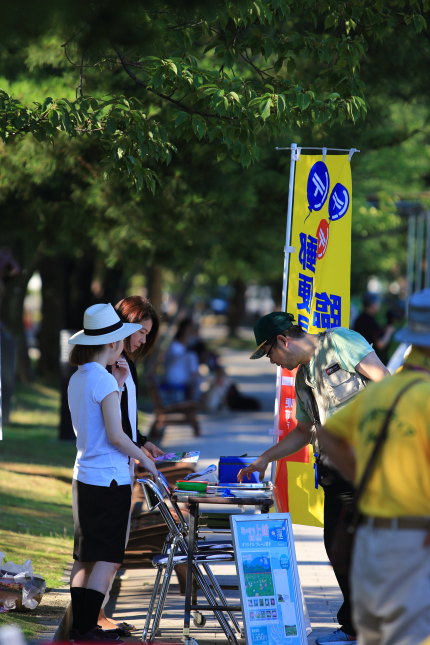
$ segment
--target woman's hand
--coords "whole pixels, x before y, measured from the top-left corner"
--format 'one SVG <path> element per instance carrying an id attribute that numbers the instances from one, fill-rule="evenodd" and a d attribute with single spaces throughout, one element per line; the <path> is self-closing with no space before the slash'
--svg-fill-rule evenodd
<path id="1" fill-rule="evenodd" d="M 157 479 L 158 473 L 158 472 L 151 458 L 145 455 L 141 449 L 142 454 L 142 458 L 139 460 L 142 467 L 147 471 L 153 476 Z"/>
<path id="2" fill-rule="evenodd" d="M 165 454 L 163 450 L 162 450 L 150 441 L 146 441 L 143 447 L 154 459 L 159 456 Z"/>
<path id="3" fill-rule="evenodd" d="M 115 378 L 117 382 L 119 387 L 123 387 L 129 373 L 129 367 L 127 361 L 122 355 L 112 366 L 112 374 Z"/>

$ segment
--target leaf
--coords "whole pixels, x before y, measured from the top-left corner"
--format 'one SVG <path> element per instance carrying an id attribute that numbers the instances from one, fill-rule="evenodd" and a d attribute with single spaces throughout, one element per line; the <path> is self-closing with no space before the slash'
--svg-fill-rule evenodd
<path id="1" fill-rule="evenodd" d="M 177 112 L 174 123 L 176 128 L 177 127 L 178 127 L 187 121 L 190 117 L 189 113 L 182 111 L 179 112 Z"/>
<path id="2" fill-rule="evenodd" d="M 414 14 L 413 17 L 412 22 L 416 33 L 419 33 L 427 29 L 427 23 L 424 17 L 420 14 Z"/>
<path id="3" fill-rule="evenodd" d="M 52 105 L 54 101 L 51 97 L 46 97 L 41 107 L 41 111 L 43 112 L 47 110 L 49 106 L 51 106 Z"/>
<path id="4" fill-rule="evenodd" d="M 177 75 L 178 71 L 176 64 L 173 61 L 169 60 L 167 62 L 166 60 L 167 66 L 172 71 L 173 71 L 174 74 Z"/>
<path id="5" fill-rule="evenodd" d="M 277 94 L 277 108 L 278 114 L 283 114 L 286 110 L 287 107 L 285 98 L 283 94 L 279 94 L 278 96 Z"/>
<path id="6" fill-rule="evenodd" d="M 203 138 L 206 133 L 206 123 L 204 119 L 204 118 L 199 115 L 194 114 L 192 117 L 192 124 L 193 130 L 199 140 Z"/>
<path id="7" fill-rule="evenodd" d="M 48 118 L 50 123 L 55 127 L 59 127 L 58 126 L 60 122 L 58 111 L 54 109 L 51 109 L 48 114 Z"/>
<path id="8" fill-rule="evenodd" d="M 227 98 L 238 103 L 240 103 L 240 99 L 237 93 L 233 91 L 232 91 L 227 94 Z"/>
<path id="9" fill-rule="evenodd" d="M 297 96 L 297 104 L 299 108 L 303 111 L 310 105 L 311 101 L 310 96 L 306 93 L 302 92 L 304 93 L 299 93 Z"/>
<path id="10" fill-rule="evenodd" d="M 261 117 L 264 122 L 270 115 L 272 102 L 272 98 L 266 100 L 266 102 L 261 104 L 259 109 Z"/>

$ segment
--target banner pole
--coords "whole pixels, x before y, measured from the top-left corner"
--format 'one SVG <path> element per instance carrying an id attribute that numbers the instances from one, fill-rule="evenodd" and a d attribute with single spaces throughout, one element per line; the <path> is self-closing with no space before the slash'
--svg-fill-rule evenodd
<path id="1" fill-rule="evenodd" d="M 289 183 L 285 241 L 284 252 L 283 282 L 281 304 L 281 310 L 285 311 L 286 307 L 289 267 L 290 253 L 296 249 L 290 246 L 291 239 L 292 217 L 294 188 L 295 172 L 295 165 L 300 153 L 300 148 L 298 148 L 296 143 L 291 143 L 291 153 Z M 273 442 L 274 444 L 278 441 L 279 421 L 279 416 L 280 412 L 279 408 L 281 385 L 281 380 L 282 368 L 278 367 L 276 374 L 276 388 L 274 408 L 274 423 Z M 274 481 L 275 476 L 276 462 L 272 462 L 271 469 L 271 481 Z"/>
<path id="2" fill-rule="evenodd" d="M 283 285 L 282 292 L 281 308 L 284 312 L 286 306 L 288 279 L 290 253 L 296 250 L 290 246 L 291 236 L 292 215 L 294 190 L 295 168 L 297 157 L 297 144 L 291 143 L 291 150 L 290 172 L 289 181 L 289 187 L 287 213 L 286 232 L 284 251 Z"/>

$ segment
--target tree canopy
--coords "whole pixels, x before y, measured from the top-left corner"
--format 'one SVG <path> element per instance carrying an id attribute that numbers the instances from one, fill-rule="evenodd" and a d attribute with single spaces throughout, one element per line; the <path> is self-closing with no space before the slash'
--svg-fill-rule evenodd
<path id="1" fill-rule="evenodd" d="M 295 128 L 356 121 L 367 114 L 366 89 L 363 79 L 368 53 L 374 45 L 425 31 L 427 2 L 397 0 L 368 2 L 361 0 L 339 2 L 311 0 L 219 0 L 209 3 L 169 0 L 163 2 L 124 0 L 120 5 L 112 0 L 84 1 L 51 3 L 47 0 L 35 0 L 10 7 L 1 28 L 9 50 L 26 44 L 33 71 L 38 65 L 38 56 L 31 52 L 32 43 L 47 46 L 51 52 L 51 60 L 39 52 L 39 62 L 51 67 L 52 73 L 66 65 L 74 71 L 76 96 L 39 96 L 28 104 L 20 97 L 3 90 L 0 95 L 0 136 L 5 142 L 30 131 L 38 139 L 51 139 L 62 131 L 72 136 L 91 135 L 104 147 L 112 167 L 130 177 L 137 187 L 145 186 L 154 191 L 160 164 L 169 163 L 173 154 L 187 142 L 194 140 L 210 146 L 216 156 L 227 155 L 246 166 L 257 158 L 262 136 L 271 139 Z M 22 7 L 32 19 L 22 30 Z"/>
<path id="2" fill-rule="evenodd" d="M 362 291 L 371 272 L 389 280 L 402 272 L 405 255 L 405 225 L 396 212 L 397 200 L 421 198 L 428 185 L 428 145 L 430 113 L 427 78 L 430 59 L 428 32 L 429 6 L 426 0 L 355 0 L 335 2 L 327 0 L 215 0 L 210 3 L 186 1 L 111 1 L 24 0 L 5 9 L 0 27 L 0 154 L 2 158 L 0 193 L 4 243 L 12 248 L 23 269 L 22 288 L 15 311 L 5 322 L 18 324 L 26 281 L 35 269 L 42 272 L 47 301 L 55 302 L 45 319 L 57 327 L 79 324 L 74 317 L 93 297 L 114 299 L 124 294 L 131 276 L 168 271 L 176 281 L 200 272 L 202 283 L 219 282 L 241 285 L 252 280 L 267 283 L 280 281 L 284 240 L 289 156 L 274 151 L 274 145 L 298 144 L 360 148 L 362 152 L 354 157 L 353 290 Z M 57 362 L 57 343 L 53 344 L 51 364 Z M 61 292 L 66 300 L 56 304 L 54 295 Z M 44 332 L 47 346 L 52 334 Z"/>

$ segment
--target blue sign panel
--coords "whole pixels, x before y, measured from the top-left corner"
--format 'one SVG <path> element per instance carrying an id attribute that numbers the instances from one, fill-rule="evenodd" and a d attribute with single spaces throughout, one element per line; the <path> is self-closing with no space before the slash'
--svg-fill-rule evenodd
<path id="1" fill-rule="evenodd" d="M 303 603 L 297 569 L 290 517 L 288 513 L 272 513 L 251 516 L 232 515 L 230 519 L 233 537 L 240 588 L 246 643 L 250 645 L 307 645 L 307 638 Z"/>
<path id="2" fill-rule="evenodd" d="M 328 195 L 330 184 L 329 170 L 323 161 L 317 161 L 312 167 L 308 175 L 307 188 L 307 195 L 309 211 L 318 211 L 323 207 Z"/>

